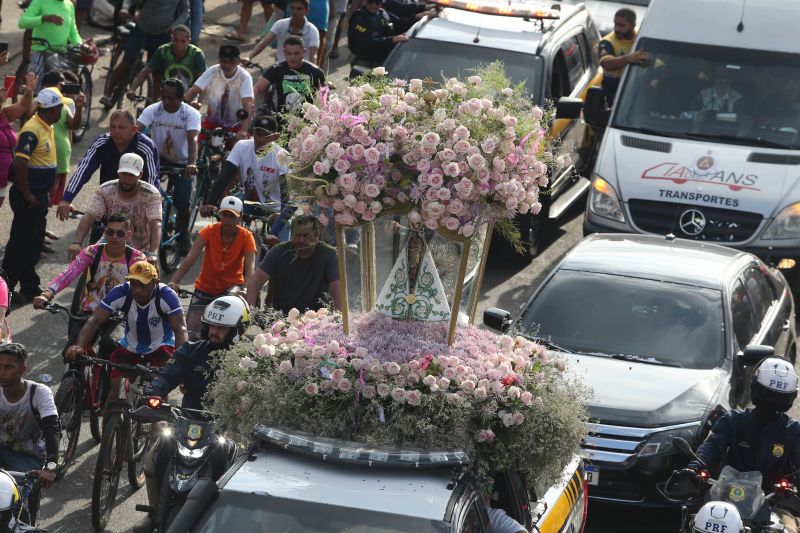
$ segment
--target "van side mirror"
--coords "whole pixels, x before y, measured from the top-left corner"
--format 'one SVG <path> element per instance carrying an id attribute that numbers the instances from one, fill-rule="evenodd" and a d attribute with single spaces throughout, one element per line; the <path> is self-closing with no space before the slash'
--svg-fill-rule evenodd
<path id="1" fill-rule="evenodd" d="M 502 309 L 492 307 L 485 310 L 483 316 L 483 323 L 490 328 L 498 331 L 505 332 L 508 330 L 511 324 L 511 313 Z"/>
<path id="2" fill-rule="evenodd" d="M 774 349 L 772 346 L 762 345 L 749 345 L 744 350 L 740 358 L 742 365 L 752 367 L 758 364 L 763 359 L 774 355 Z"/>
<path id="3" fill-rule="evenodd" d="M 606 108 L 604 90 L 600 87 L 593 86 L 588 88 L 585 99 L 584 106 L 584 120 L 592 127 L 598 129 L 604 129 L 607 125 L 610 114 L 610 110 Z"/>
<path id="4" fill-rule="evenodd" d="M 181 533 L 194 530 L 197 522 L 206 512 L 210 508 L 211 504 L 218 494 L 218 487 L 216 482 L 208 478 L 201 478 L 190 491 L 184 504 L 169 527 L 168 532 Z"/>
<path id="5" fill-rule="evenodd" d="M 582 99 L 569 97 L 560 97 L 556 106 L 556 119 L 575 119 L 580 118 L 584 103 Z"/>

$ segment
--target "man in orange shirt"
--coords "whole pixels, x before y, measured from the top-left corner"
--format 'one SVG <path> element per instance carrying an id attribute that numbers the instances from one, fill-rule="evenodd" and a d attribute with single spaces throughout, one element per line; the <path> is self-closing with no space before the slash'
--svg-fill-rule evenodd
<path id="1" fill-rule="evenodd" d="M 255 241 L 251 232 L 239 224 L 243 206 L 242 201 L 233 195 L 223 198 L 218 211 L 220 222 L 207 226 L 200 231 L 191 249 L 172 278 L 169 286 L 177 291 L 181 280 L 191 268 L 205 249 L 201 271 L 195 283 L 195 292 L 197 296 L 193 296 L 187 314 L 187 328 L 189 332 L 189 340 L 198 340 L 201 326 L 200 318 L 206 305 L 232 288 L 245 286 L 254 270 L 256 248 Z"/>

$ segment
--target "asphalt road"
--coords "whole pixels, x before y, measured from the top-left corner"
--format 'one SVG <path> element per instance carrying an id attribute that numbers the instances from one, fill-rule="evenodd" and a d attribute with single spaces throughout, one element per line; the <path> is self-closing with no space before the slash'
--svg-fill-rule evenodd
<path id="1" fill-rule="evenodd" d="M 494 306 L 506 309 L 515 314 L 546 274 L 581 237 L 581 215 L 583 206 L 579 205 L 567 213 L 554 233 L 553 240 L 533 262 L 523 261 L 503 246 L 492 246 L 478 311 L 478 321 L 486 307 Z M 89 435 L 88 424 L 84 422 L 76 459 L 65 478 L 44 493 L 40 514 L 40 525 L 55 533 L 91 532 L 90 514 L 92 478 L 98 447 Z M 28 346 L 33 354 L 30 364 L 29 377 L 36 380 L 43 374 L 52 375 L 54 391 L 63 371 L 59 353 L 66 340 L 66 322 L 59 317 L 25 307 L 15 309 L 10 318 L 15 340 Z M 592 504 L 589 511 L 588 533 L 599 533 L 641 530 L 653 533 L 664 533 L 677 530 L 678 514 L 659 511 L 636 511 Z M 206 0 L 205 26 L 201 44 L 212 62 L 218 45 L 223 42 L 221 36 L 228 26 L 238 19 L 238 4 L 223 0 Z M 108 532 L 127 532 L 143 519 L 134 509 L 136 504 L 146 502 L 145 490 L 133 491 L 123 476 Z M 64 267 L 66 260 L 66 249 L 78 224 L 74 219 L 61 224 L 52 212 L 49 219 L 49 229 L 62 237 L 55 245 L 57 252 L 40 263 L 37 269 L 45 283 Z M 3 23 L 0 29 L 0 40 L 9 42 L 12 55 L 11 63 L 0 68 L 0 75 L 12 74 L 20 61 L 12 56 L 19 50 L 22 35 L 14 26 L 20 12 L 15 3 L 8 1 L 2 8 Z M 92 128 L 83 141 L 73 147 L 73 165 L 80 158 L 95 135 L 107 127 L 107 114 L 100 111 L 97 103 L 105 74 L 106 55 L 95 68 L 95 89 Z M 12 212 L 6 203 L 0 210 L 0 244 L 7 242 Z M 348 55 L 343 47 L 341 58 L 334 62 L 330 78 L 337 82 L 347 73 L 343 58 Z M 97 185 L 93 182 L 83 189 L 76 202 L 76 207 L 80 209 Z M 262 22 L 260 9 L 257 5 L 249 30 L 253 36 Z M 104 31 L 86 27 L 82 32 L 84 37 L 104 35 Z M 65 291 L 55 301 L 68 306 L 72 291 Z M 267 64 L 267 57 L 261 57 L 262 64 Z"/>

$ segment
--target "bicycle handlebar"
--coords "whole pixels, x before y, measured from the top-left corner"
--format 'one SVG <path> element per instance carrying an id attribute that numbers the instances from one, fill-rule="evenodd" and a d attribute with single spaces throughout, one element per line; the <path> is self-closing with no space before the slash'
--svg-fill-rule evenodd
<path id="1" fill-rule="evenodd" d="M 84 356 L 76 360 L 80 362 L 85 362 L 97 365 L 106 366 L 129 372 L 133 372 L 147 380 L 150 381 L 154 380 L 158 370 L 156 369 L 150 368 L 138 363 L 133 365 L 121 363 L 115 363 L 108 360 L 88 356 Z"/>
<path id="2" fill-rule="evenodd" d="M 66 315 L 73 320 L 81 320 L 84 318 L 81 316 L 72 314 L 70 310 L 63 306 L 59 304 L 53 302 L 49 302 L 43 306 L 43 310 L 45 310 L 53 314 L 57 314 L 62 313 Z"/>

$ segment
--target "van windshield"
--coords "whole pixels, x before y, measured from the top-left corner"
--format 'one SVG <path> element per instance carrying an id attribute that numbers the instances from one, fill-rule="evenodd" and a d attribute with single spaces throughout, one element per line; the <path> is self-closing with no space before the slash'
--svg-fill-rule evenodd
<path id="1" fill-rule="evenodd" d="M 612 127 L 657 135 L 781 149 L 797 149 L 800 145 L 800 54 L 727 48 L 642 38 L 636 46 L 650 54 L 645 65 L 632 67 L 617 97 Z"/>
<path id="2" fill-rule="evenodd" d="M 410 39 L 398 47 L 388 59 L 385 66 L 391 76 L 408 80 L 413 78 L 422 79 L 430 78 L 438 83 L 443 77 L 466 77 L 472 74 L 475 67 L 481 65 L 487 65 L 497 60 L 502 61 L 506 75 L 515 84 L 524 82 L 527 93 L 531 95 L 540 95 L 541 91 L 537 90 L 537 85 L 541 77 L 541 58 L 531 53 L 526 53 L 426 39 Z"/>

